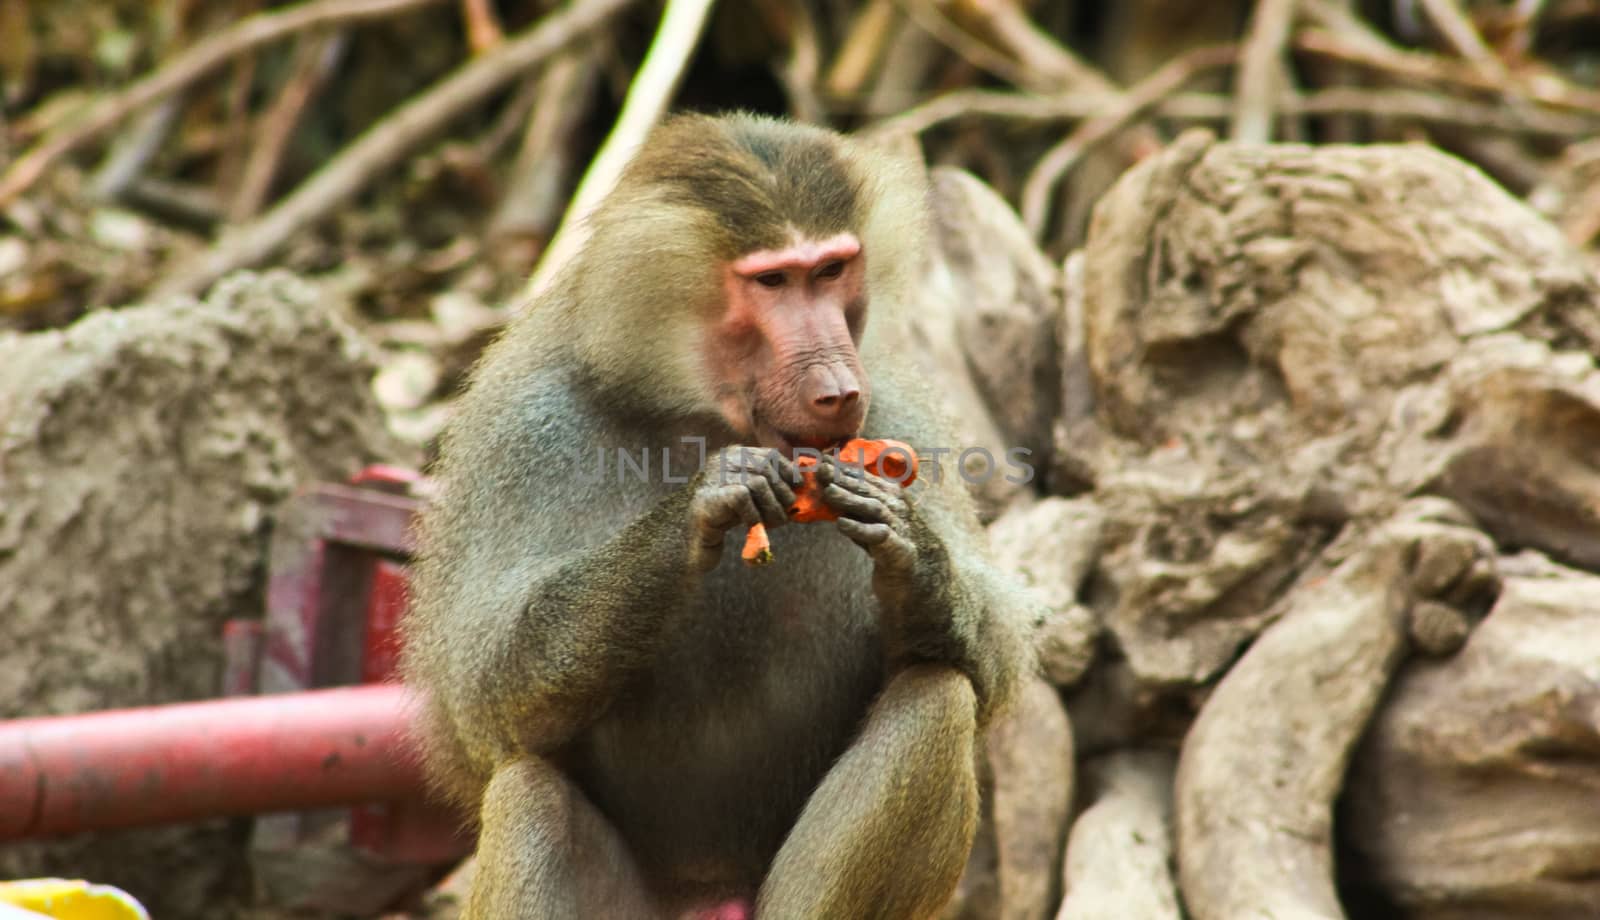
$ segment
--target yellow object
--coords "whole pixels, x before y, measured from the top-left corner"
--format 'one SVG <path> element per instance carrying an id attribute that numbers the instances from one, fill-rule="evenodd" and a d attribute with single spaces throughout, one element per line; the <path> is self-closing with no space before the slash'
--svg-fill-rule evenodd
<path id="1" fill-rule="evenodd" d="M 149 915 L 137 901 L 121 890 L 110 886 L 93 884 L 79 880 L 49 879 L 33 879 L 7 882 L 0 881 L 0 903 L 25 909 L 55 920 L 150 920 Z"/>

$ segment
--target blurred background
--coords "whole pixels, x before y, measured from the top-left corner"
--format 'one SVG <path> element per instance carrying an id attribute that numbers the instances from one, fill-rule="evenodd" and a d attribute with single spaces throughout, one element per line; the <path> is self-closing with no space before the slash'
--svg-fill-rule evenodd
<path id="1" fill-rule="evenodd" d="M 57 753 L 68 797 L 49 799 L 16 719 L 387 682 L 411 516 L 427 499 L 424 471 L 474 359 L 576 239 L 569 232 L 664 112 L 749 110 L 822 125 L 923 154 L 937 231 L 914 314 L 920 362 L 960 417 L 966 445 L 1028 449 L 1039 478 L 977 490 L 999 558 L 1046 596 L 1039 681 L 989 740 L 984 824 L 949 920 L 1230 920 L 1239 916 L 1575 920 L 1600 916 L 1600 287 L 1600 0 L 151 0 L 0 0 L 0 719 L 0 879 L 58 875 L 120 884 L 163 918 L 455 917 L 470 873 L 452 818 L 411 812 L 412 798 L 251 818 L 237 800 L 191 814 L 181 826 L 124 830 L 166 807 L 110 784 L 118 744 L 157 737 L 139 717 Z M 292 786 L 286 731 L 238 776 Z M 409 794 L 416 778 L 367 764 Z"/>
<path id="2" fill-rule="evenodd" d="M 202 287 L 217 274 L 189 268 L 221 247 L 229 267 L 283 266 L 333 286 L 400 368 L 379 391 L 387 407 L 416 414 L 404 436 L 423 444 L 437 431 L 438 414 L 424 408 L 453 387 L 478 342 L 469 330 L 493 326 L 557 229 L 572 191 L 612 127 L 657 32 L 661 3 L 571 3 L 598 11 L 552 39 L 552 53 L 528 65 L 493 60 L 560 5 L 531 0 L 310 3 L 75 0 L 10 0 L 0 7 L 0 162 L 10 161 L 0 188 L 0 324 L 17 331 L 58 327 L 95 308 L 138 301 L 152 291 Z M 1189 126 L 1204 126 L 1236 139 L 1329 142 L 1411 141 L 1434 144 L 1471 161 L 1557 223 L 1575 245 L 1587 246 L 1600 228 L 1600 148 L 1590 141 L 1600 121 L 1600 6 L 1583 0 L 1209 0 L 1203 4 L 1162 0 L 747 0 L 679 5 L 690 22 L 704 16 L 703 40 L 662 49 L 651 89 L 680 109 L 745 109 L 920 141 L 929 161 L 969 169 L 1017 207 L 1042 249 L 1057 259 L 1082 243 L 1092 206 L 1117 174 Z M 248 253 L 225 250 L 224 238 L 275 220 L 276 229 Z M 449 93 L 447 85 L 475 63 L 490 65 L 476 91 Z M 297 7 L 323 11 L 300 22 L 267 23 Z M 343 170 L 339 182 L 308 188 L 313 176 Z"/>

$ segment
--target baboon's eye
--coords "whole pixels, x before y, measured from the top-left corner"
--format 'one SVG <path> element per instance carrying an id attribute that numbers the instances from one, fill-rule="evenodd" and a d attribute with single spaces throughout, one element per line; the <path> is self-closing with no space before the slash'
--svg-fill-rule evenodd
<path id="1" fill-rule="evenodd" d="M 816 277 L 822 279 L 838 278 L 843 273 L 845 263 L 841 260 L 834 260 L 825 264 L 817 270 Z"/>
<path id="2" fill-rule="evenodd" d="M 763 272 L 755 276 L 755 281 L 765 287 L 772 288 L 777 288 L 783 286 L 786 280 L 786 276 L 780 271 Z"/>

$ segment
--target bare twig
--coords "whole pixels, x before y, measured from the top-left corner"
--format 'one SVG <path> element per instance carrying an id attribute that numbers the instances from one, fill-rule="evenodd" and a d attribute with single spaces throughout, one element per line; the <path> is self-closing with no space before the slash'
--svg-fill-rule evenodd
<path id="1" fill-rule="evenodd" d="M 954 23 L 934 0 L 900 0 L 901 7 L 916 25 L 974 66 L 1017 86 L 1028 86 L 1032 74 L 974 37 Z"/>
<path id="2" fill-rule="evenodd" d="M 184 94 L 177 94 L 145 112 L 132 125 L 110 144 L 110 150 L 94 173 L 91 182 L 92 195 L 103 201 L 120 201 L 131 187 L 140 180 L 145 168 L 160 150 L 176 124 L 185 104 Z M 181 50 L 187 40 L 189 20 L 192 9 L 184 9 L 181 5 L 173 10 L 158 53 L 167 57 Z M 24 21 L 20 26 L 25 32 L 28 26 Z"/>
<path id="3" fill-rule="evenodd" d="M 1081 59 L 1035 23 L 1021 6 L 1013 2 L 967 4 L 967 12 L 981 18 L 982 32 L 1014 56 L 1028 73 L 1039 73 L 1045 80 L 1033 79 L 1021 86 L 1035 91 L 1056 92 L 1080 91 L 1119 94 L 1124 91 L 1114 80 Z M 1135 159 L 1159 148 L 1163 142 L 1161 137 L 1151 126 L 1137 126 L 1121 144 L 1119 152 L 1129 159 Z"/>
<path id="4" fill-rule="evenodd" d="M 255 216 L 265 200 L 282 159 L 306 106 L 335 70 L 347 44 L 347 33 L 341 30 L 322 36 L 306 36 L 301 39 L 287 80 L 270 109 L 258 125 L 245 166 L 229 207 L 228 220 L 237 223 Z"/>
<path id="5" fill-rule="evenodd" d="M 124 190 L 121 197 L 132 206 L 166 221 L 202 232 L 208 232 L 223 219 L 222 205 L 212 187 L 195 183 L 187 183 L 164 179 L 154 176 L 145 176 L 139 178 Z"/>
<path id="6" fill-rule="evenodd" d="M 1311 86 L 1337 86 L 1358 85 L 1362 82 L 1353 67 L 1341 63 L 1326 61 L 1306 61 L 1296 72 L 1303 74 L 1306 83 Z M 1359 142 L 1367 137 L 1368 128 L 1357 115 L 1342 115 L 1327 119 L 1322 126 L 1320 142 L 1334 144 Z M 1353 22 L 1359 24 L 1351 10 L 1357 0 L 1339 0 L 1335 5 Z M 1306 12 L 1306 3 L 1302 0 L 1297 6 L 1297 24 L 1303 24 L 1310 19 Z"/>
<path id="7" fill-rule="evenodd" d="M 530 296 L 541 292 L 565 262 L 586 240 L 585 219 L 611 191 L 633 154 L 663 114 L 704 29 L 715 0 L 668 0 L 658 31 L 632 83 L 615 126 L 581 180 L 561 224 L 526 288 Z"/>
<path id="8" fill-rule="evenodd" d="M 1349 6 L 1348 0 L 1299 0 L 1299 12 L 1308 20 L 1371 53 L 1398 50 L 1398 46 L 1360 17 Z"/>
<path id="9" fill-rule="evenodd" d="M 1547 180 L 1550 170 L 1548 160 L 1540 155 L 1534 146 L 1527 143 L 1524 138 L 1510 134 L 1492 134 L 1471 125 L 1472 131 L 1451 131 L 1445 140 L 1456 154 L 1481 168 L 1516 197 L 1524 197 Z"/>
<path id="10" fill-rule="evenodd" d="M 1254 10 L 1246 40 L 1241 51 L 1235 86 L 1237 101 L 1230 138 L 1239 142 L 1264 143 L 1271 141 L 1275 121 L 1273 106 L 1280 93 L 1284 70 L 1284 52 L 1293 22 L 1296 0 L 1259 0 Z"/>
<path id="11" fill-rule="evenodd" d="M 774 29 L 783 33 L 790 45 L 789 55 L 783 63 L 774 67 L 788 97 L 791 117 L 804 123 L 826 124 L 827 116 L 817 90 L 822 58 L 817 26 L 805 0 L 763 0 L 762 9 Z"/>
<path id="12" fill-rule="evenodd" d="M 1538 31 L 1540 19 L 1544 14 L 1547 4 L 1546 0 L 1517 0 L 1512 12 L 1513 24 L 1503 46 L 1516 58 L 1524 58 L 1531 52 L 1535 35 Z"/>
<path id="13" fill-rule="evenodd" d="M 138 120 L 132 128 L 116 141 L 105 161 L 95 172 L 91 185 L 95 197 L 107 201 L 120 200 L 128 189 L 137 181 L 150 161 L 159 151 L 170 133 L 183 109 L 183 97 L 176 96 L 165 101 Z"/>
<path id="14" fill-rule="evenodd" d="M 1121 97 L 1117 94 L 1093 92 L 1038 95 L 998 90 L 962 89 L 948 92 L 901 113 L 881 120 L 858 132 L 872 138 L 919 134 L 949 121 L 978 116 L 1008 118 L 1027 121 L 1054 121 L 1087 117 L 1106 111 Z"/>
<path id="15" fill-rule="evenodd" d="M 935 37 L 923 29 L 902 27 L 894 30 L 884 51 L 881 62 L 862 101 L 863 110 L 869 113 L 877 113 L 899 111 L 912 104 L 920 97 L 922 87 L 935 64 L 945 57 L 945 50 Z"/>
<path id="16" fill-rule="evenodd" d="M 1382 47 L 1365 41 L 1349 42 L 1327 31 L 1308 29 L 1296 33 L 1293 42 L 1298 51 L 1352 64 L 1389 76 L 1452 86 L 1514 99 L 1532 101 L 1549 107 L 1600 113 L 1600 92 L 1579 89 L 1552 77 L 1520 86 L 1507 84 L 1484 77 L 1469 65 L 1434 55 Z"/>
<path id="17" fill-rule="evenodd" d="M 523 78 L 518 87 L 496 115 L 490 125 L 472 145 L 471 158 L 477 162 L 488 163 L 498 158 L 513 142 L 525 134 L 530 116 L 542 95 L 543 78 L 568 55 L 575 53 L 576 49 L 562 53 L 536 73 Z"/>
<path id="18" fill-rule="evenodd" d="M 1396 89 L 1373 90 L 1343 87 L 1319 91 L 1284 104 L 1284 112 L 1306 115 L 1362 114 L 1375 117 L 1417 121 L 1513 134 L 1540 135 L 1573 139 L 1593 136 L 1600 131 L 1600 113 L 1554 112 L 1536 109 L 1514 110 L 1500 104 L 1446 97 L 1433 93 Z"/>
<path id="19" fill-rule="evenodd" d="M 853 98 L 858 95 L 874 71 L 891 34 L 896 15 L 895 0 L 868 0 L 867 4 L 854 16 L 847 39 L 835 57 L 833 65 L 825 77 L 824 88 L 827 95 L 833 98 Z"/>
<path id="20" fill-rule="evenodd" d="M 253 48 L 233 61 L 226 90 L 222 94 L 221 129 L 216 136 L 220 142 L 214 168 L 214 183 L 220 197 L 226 197 L 229 190 L 236 188 L 251 140 L 250 122 L 251 118 L 251 92 L 256 82 L 257 66 L 257 54 Z M 236 11 L 235 18 L 244 18 L 259 11 L 260 0 L 232 0 L 231 7 Z"/>
<path id="21" fill-rule="evenodd" d="M 1585 189 L 1560 221 L 1561 230 L 1571 244 L 1580 248 L 1588 246 L 1600 232 L 1600 183 Z"/>
<path id="22" fill-rule="evenodd" d="M 1012 2 L 969 4 L 970 11 L 981 20 L 982 29 L 1014 57 L 1027 73 L 1041 74 L 1047 82 L 1040 86 L 1036 80 L 1018 84 L 1034 90 L 1082 90 L 1111 91 L 1117 89 L 1116 83 L 1096 69 L 1083 61 L 1033 22 L 1021 6 Z"/>
<path id="23" fill-rule="evenodd" d="M 1304 13 L 1326 31 L 1304 30 L 1294 38 L 1298 50 L 1363 67 L 1393 77 L 1397 76 L 1471 89 L 1519 101 L 1530 100 L 1546 106 L 1600 112 L 1600 92 L 1578 88 L 1552 70 L 1542 74 L 1540 79 L 1519 84 L 1486 77 L 1471 66 L 1434 55 L 1407 51 L 1396 46 L 1365 22 L 1332 0 L 1300 0 Z"/>
<path id="24" fill-rule="evenodd" d="M 494 10 L 492 0 L 461 0 L 463 16 L 465 20 L 469 46 L 474 54 L 481 54 L 496 48 L 505 41 L 504 31 Z"/>
<path id="25" fill-rule="evenodd" d="M 228 272 L 259 263 L 300 230 L 320 220 L 398 162 L 412 148 L 430 138 L 461 113 L 620 12 L 632 0 L 578 0 L 493 51 L 472 60 L 451 75 L 376 124 L 274 208 L 252 222 L 228 231 L 212 248 L 177 268 L 157 289 L 158 294 L 197 293 Z"/>
<path id="26" fill-rule="evenodd" d="M 1496 103 L 1447 97 L 1415 90 L 1338 87 L 1283 100 L 1278 107 L 1279 115 L 1306 116 L 1358 115 L 1425 122 L 1505 133 L 1576 139 L 1600 134 L 1600 115 L 1534 110 L 1518 113 Z M 1037 96 L 1006 91 L 965 89 L 953 91 L 860 131 L 871 138 L 916 134 L 957 119 L 986 117 L 1045 123 L 1095 117 L 1109 112 L 1121 97 L 1094 93 L 1072 93 L 1055 96 Z M 1201 93 L 1178 93 L 1163 100 L 1149 111 L 1151 116 L 1186 121 L 1225 122 L 1232 117 L 1236 104 L 1229 96 Z"/>
<path id="27" fill-rule="evenodd" d="M 1021 210 L 1024 223 L 1036 238 L 1041 237 L 1049 220 L 1051 200 L 1060 181 L 1088 151 L 1116 134 L 1200 75 L 1233 64 L 1237 55 L 1234 45 L 1223 45 L 1196 49 L 1168 63 L 1130 89 L 1110 111 L 1083 123 L 1042 157 L 1025 183 L 1021 199 Z"/>
<path id="28" fill-rule="evenodd" d="M 0 208 L 7 206 L 51 168 L 57 161 L 140 110 L 190 86 L 242 53 L 309 29 L 386 18 L 442 2 L 438 0 L 319 0 L 286 9 L 252 16 L 182 52 L 155 71 L 124 90 L 103 97 L 78 118 L 52 132 L 10 165 L 0 177 Z"/>
<path id="29" fill-rule="evenodd" d="M 1503 64 L 1485 43 L 1479 33 L 1454 0 L 1420 0 L 1430 19 L 1454 50 L 1473 65 L 1484 78 L 1507 83 L 1511 78 Z"/>
<path id="30" fill-rule="evenodd" d="M 548 65 L 538 77 L 537 99 L 531 108 L 508 186 L 489 224 L 491 235 L 513 234 L 548 239 L 556 227 L 566 198 L 569 177 L 578 164 L 572 138 L 587 114 L 600 71 L 593 43 L 563 53 Z"/>

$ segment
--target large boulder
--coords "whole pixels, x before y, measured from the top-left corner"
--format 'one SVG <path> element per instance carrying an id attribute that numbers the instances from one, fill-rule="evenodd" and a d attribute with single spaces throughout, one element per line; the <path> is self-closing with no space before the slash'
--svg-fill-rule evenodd
<path id="1" fill-rule="evenodd" d="M 0 717 L 56 714 L 207 698 L 219 693 L 222 624 L 228 617 L 260 616 L 267 539 L 277 505 L 305 482 L 345 479 L 368 462 L 409 459 L 395 447 L 370 392 L 371 367 L 361 339 L 329 309 L 315 288 L 285 275 L 238 276 L 219 285 L 204 303 L 187 298 L 94 313 L 63 330 L 0 338 L 0 622 Z M 117 833 L 63 842 L 0 848 L 0 878 L 56 874 L 121 884 L 163 917 L 225 917 L 248 896 L 244 824 L 217 822 L 199 827 Z"/>
<path id="2" fill-rule="evenodd" d="M 1424 146 L 1235 145 L 1193 132 L 1129 172 L 1099 203 L 1083 259 L 1081 308 L 1068 288 L 1066 341 L 1079 341 L 1092 401 L 1058 425 L 1054 460 L 1063 477 L 1089 483 L 1105 516 L 1100 563 L 1086 600 L 1113 636 L 1139 688 L 1183 693 L 1208 685 L 1265 626 L 1298 577 L 1348 523 L 1375 527 L 1414 495 L 1432 493 L 1455 498 L 1503 543 L 1538 546 L 1572 561 L 1593 564 L 1600 483 L 1588 454 L 1600 416 L 1589 355 L 1600 351 L 1600 296 L 1585 263 L 1552 226 L 1472 167 Z"/>
<path id="3" fill-rule="evenodd" d="M 1530 920 L 1562 920 L 1600 916 L 1600 578 L 1524 555 L 1501 566 L 1506 578 L 1498 603 L 1456 656 L 1444 661 L 1417 660 L 1405 667 L 1357 754 L 1344 797 L 1345 842 L 1355 856 L 1352 877 L 1363 878 L 1386 913 L 1399 909 L 1412 920 L 1487 920 L 1513 916 Z"/>

